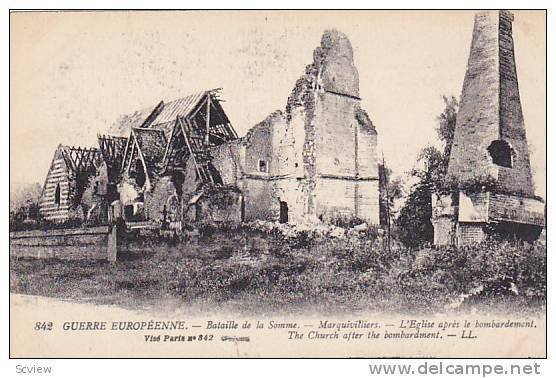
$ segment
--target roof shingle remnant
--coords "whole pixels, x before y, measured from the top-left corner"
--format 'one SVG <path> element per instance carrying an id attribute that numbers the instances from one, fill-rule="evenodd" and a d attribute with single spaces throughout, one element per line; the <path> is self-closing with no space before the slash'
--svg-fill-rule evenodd
<path id="1" fill-rule="evenodd" d="M 188 116 L 198 107 L 200 102 L 212 91 L 206 90 L 193 93 L 189 95 L 166 103 L 161 101 L 154 107 L 150 107 L 139 110 L 130 115 L 124 115 L 112 126 L 112 131 L 118 134 L 127 135 L 131 129 L 144 128 L 156 128 L 164 131 L 168 140 L 175 121 L 178 116 Z"/>

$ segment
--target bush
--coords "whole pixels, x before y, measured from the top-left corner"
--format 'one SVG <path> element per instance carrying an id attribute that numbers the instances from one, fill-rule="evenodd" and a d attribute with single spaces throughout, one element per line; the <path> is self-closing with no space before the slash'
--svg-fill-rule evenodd
<path id="1" fill-rule="evenodd" d="M 147 300 L 175 296 L 189 304 L 202 303 L 212 310 L 214 304 L 230 306 L 227 310 L 257 312 L 293 311 L 306 308 L 325 313 L 344 311 L 351 314 L 355 311 L 430 313 L 446 311 L 447 306 L 464 309 L 470 306 L 491 309 L 493 304 L 511 311 L 534 311 L 544 307 L 546 300 L 546 246 L 543 242 L 517 243 L 490 240 L 482 244 L 463 248 L 448 247 L 409 249 L 394 240 L 389 250 L 385 245 L 385 239 L 364 237 L 364 232 L 348 232 L 340 237 L 328 237 L 326 231 L 296 232 L 260 224 L 226 231 L 216 228 L 207 228 L 203 242 L 168 245 L 158 241 L 130 246 L 135 252 L 122 257 L 116 264 L 94 270 L 84 262 L 41 260 L 12 263 L 10 272 L 12 279 L 11 285 L 21 291 L 39 295 L 69 296 L 73 298 L 90 297 L 86 290 L 97 290 L 105 296 L 124 302 L 130 298 Z M 65 289 L 52 292 L 52 287 L 59 287 L 60 276 L 63 280 Z"/>
<path id="2" fill-rule="evenodd" d="M 352 215 L 335 215 L 330 218 L 327 223 L 328 223 L 337 227 L 340 227 L 348 229 L 353 227 L 359 225 L 366 223 L 366 221 L 360 218 L 356 217 Z"/>
<path id="3" fill-rule="evenodd" d="M 479 245 L 459 248 L 453 247 L 444 247 L 433 249 L 423 249 L 416 252 L 415 260 L 400 273 L 401 279 L 399 289 L 400 293 L 411 293 L 420 295 L 419 300 L 431 306 L 438 306 L 438 301 L 445 305 L 452 299 L 461 295 L 472 292 L 478 288 L 482 288 L 481 297 L 514 295 L 520 297 L 525 304 L 545 303 L 546 297 L 546 247 L 540 243 L 515 243 L 489 240 Z M 517 292 L 512 292 L 506 288 L 514 284 Z M 497 289 L 493 291 L 495 287 L 507 289 L 501 290 Z M 413 301 L 414 297 L 409 300 Z"/>
<path id="4" fill-rule="evenodd" d="M 38 204 L 33 202 L 29 202 L 11 211 L 10 210 L 9 221 L 9 231 L 24 231 L 41 229 L 43 230 L 50 229 L 73 228 L 82 226 L 82 219 L 72 218 L 62 222 L 55 222 L 45 219 L 40 213 Z"/>

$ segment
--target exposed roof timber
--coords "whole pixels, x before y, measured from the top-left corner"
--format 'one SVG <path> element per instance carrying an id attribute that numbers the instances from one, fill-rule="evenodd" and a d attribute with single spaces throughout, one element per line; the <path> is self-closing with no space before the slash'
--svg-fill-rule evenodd
<path id="1" fill-rule="evenodd" d="M 98 141 L 102 158 L 106 165 L 108 171 L 107 174 L 111 180 L 117 180 L 118 175 L 124 163 L 125 151 L 128 141 L 128 137 L 116 137 L 112 136 L 98 135 Z"/>
<path id="2" fill-rule="evenodd" d="M 220 101 L 215 101 L 217 102 L 212 102 L 213 109 L 214 108 L 215 108 L 217 116 L 219 117 L 220 121 L 220 123 L 229 134 L 229 136 L 233 138 L 231 139 L 236 139 L 239 137 L 238 136 L 230 121 L 227 116 L 219 102 Z"/>
<path id="3" fill-rule="evenodd" d="M 203 165 L 209 157 L 205 156 L 209 147 L 222 144 L 230 140 L 237 139 L 237 135 L 221 105 L 219 95 L 222 88 L 217 88 L 198 93 L 168 103 L 160 102 L 145 119 L 140 127 L 131 128 L 143 131 L 162 131 L 168 139 L 160 150 L 160 155 L 163 172 L 167 172 L 171 169 L 177 169 L 192 154 L 196 160 L 197 166 L 201 160 L 202 166 L 198 168 L 200 176 L 206 175 L 210 172 L 201 172 L 207 167 Z M 124 156 L 121 168 L 122 172 L 131 169 L 131 161 L 137 149 L 141 150 L 141 135 L 132 130 L 130 137 L 127 141 L 124 152 Z M 170 114 L 174 116 L 171 131 L 167 127 Z M 158 125 L 166 125 L 159 128 Z M 183 137 L 183 141 L 179 138 Z"/>
<path id="4" fill-rule="evenodd" d="M 92 167 L 96 168 L 96 164 L 98 164 L 100 156 L 100 151 L 96 148 L 88 148 L 76 147 L 60 146 L 61 150 L 61 154 L 68 168 L 71 172 L 75 174 L 89 169 Z"/>
<path id="5" fill-rule="evenodd" d="M 214 88 L 216 89 L 207 90 L 202 98 L 190 113 L 188 117 L 192 118 L 196 116 L 199 111 L 203 109 L 206 104 L 206 102 L 212 99 L 212 103 L 218 102 L 222 102 L 225 100 L 222 100 L 219 96 L 222 90 L 222 88 Z"/>
<path id="6" fill-rule="evenodd" d="M 130 137 L 128 138 L 128 142 L 126 146 L 126 150 L 124 154 L 124 158 L 121 171 L 124 172 L 128 172 L 131 167 L 131 164 L 132 158 L 134 154 L 136 146 L 136 144 L 135 139 L 136 141 L 134 130 L 132 129 L 130 133 Z"/>
<path id="7" fill-rule="evenodd" d="M 191 155 L 193 155 L 193 150 L 186 133 L 184 127 L 182 119 L 178 117 L 177 121 L 184 137 L 185 142 Z M 200 175 L 200 170 L 195 158 L 193 158 L 194 164 L 198 174 Z M 189 123 L 189 122 L 186 118 L 185 122 Z"/>
<path id="8" fill-rule="evenodd" d="M 140 126 L 141 128 L 145 128 L 149 127 L 151 123 L 155 120 L 162 111 L 163 110 L 165 105 L 163 101 L 160 101 L 150 114 Z"/>
<path id="9" fill-rule="evenodd" d="M 97 137 L 99 143 L 99 147 L 104 160 L 110 163 L 117 159 L 122 158 L 127 144 L 128 138 L 126 137 L 120 137 L 108 135 L 102 135 L 98 134 Z"/>
<path id="10" fill-rule="evenodd" d="M 148 188 L 153 178 L 152 173 L 159 173 L 161 160 L 164 156 L 161 150 L 166 148 L 168 142 L 165 137 L 164 131 L 159 129 L 143 128 L 132 128 L 128 142 L 126 154 L 125 154 L 121 172 L 129 172 L 132 168 L 134 157 L 137 156 L 141 162 L 145 175 L 146 180 L 145 184 Z"/>
<path id="11" fill-rule="evenodd" d="M 185 135 L 179 121 L 181 117 L 177 116 L 174 125 L 173 129 L 164 154 L 163 163 L 163 169 L 165 172 L 169 168 L 171 161 L 175 159 L 175 155 L 179 149 L 176 147 L 177 139 L 181 136 L 185 139 Z M 176 168 L 175 166 L 172 166 L 172 170 Z"/>
<path id="12" fill-rule="evenodd" d="M 138 144 L 137 139 L 135 132 L 135 129 L 132 129 L 130 133 L 130 137 L 128 142 L 128 146 L 131 145 L 131 149 L 126 151 L 126 154 L 124 162 L 122 165 L 122 171 L 129 172 L 136 151 L 142 163 L 143 168 L 146 180 L 145 184 L 150 181 L 149 176 L 144 158 L 144 157 Z M 127 151 L 129 151 L 129 154 L 127 154 Z"/>
<path id="13" fill-rule="evenodd" d="M 175 137 L 176 131 L 176 125 L 178 121 L 178 118 L 176 118 L 172 132 L 167 144 L 164 155 L 163 160 L 164 171 L 165 170 L 166 170 L 168 164 L 169 154 L 173 149 L 172 145 L 176 136 Z"/>
<path id="14" fill-rule="evenodd" d="M 143 186 L 144 189 L 145 185 L 148 187 L 150 184 L 150 176 L 147 168 L 147 164 L 146 164 L 144 155 L 139 145 L 136 137 L 134 138 L 135 142 L 135 145 L 139 156 L 143 166 L 143 170 L 146 178 L 145 183 Z"/>
<path id="15" fill-rule="evenodd" d="M 209 135 L 213 135 L 224 141 L 232 139 L 237 139 L 237 134 L 231 125 L 223 109 L 220 105 L 218 101 L 213 101 L 210 95 L 207 95 L 205 100 L 201 104 L 198 110 L 189 117 L 194 122 L 196 126 L 198 126 L 195 120 L 196 115 L 200 115 L 205 122 L 207 122 L 207 112 L 210 116 L 210 126 L 208 132 Z M 214 115 L 216 114 L 220 122 L 216 121 Z M 206 106 L 208 102 L 210 104 L 210 108 Z M 201 110 L 206 109 L 204 112 Z"/>

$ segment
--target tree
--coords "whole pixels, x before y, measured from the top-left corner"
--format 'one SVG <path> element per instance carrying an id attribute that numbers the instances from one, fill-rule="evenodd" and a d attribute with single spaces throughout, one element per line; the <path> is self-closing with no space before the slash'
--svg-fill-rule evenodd
<path id="1" fill-rule="evenodd" d="M 392 227 L 392 215 L 395 201 L 403 196 L 402 184 L 403 184 L 400 178 L 391 179 L 392 170 L 386 166 L 385 160 L 383 155 L 382 164 L 379 165 L 379 223 L 386 228 L 387 234 L 387 243 L 388 251 L 390 251 Z"/>
<path id="2" fill-rule="evenodd" d="M 429 218 L 432 216 L 431 199 L 431 191 L 424 185 L 420 184 L 413 187 L 403 207 L 402 207 L 396 220 L 396 227 L 399 240 L 405 245 L 411 248 L 416 248 L 432 240 L 433 236 L 433 228 Z"/>
<path id="3" fill-rule="evenodd" d="M 458 104 L 457 99 L 453 96 L 448 97 L 443 95 L 443 100 L 445 104 L 445 109 L 437 118 L 439 125 L 436 130 L 439 138 L 444 144 L 444 151 L 443 155 L 445 159 L 446 167 L 448 162 L 453 142 L 455 129 L 457 112 L 458 108 Z"/>
<path id="4" fill-rule="evenodd" d="M 443 95 L 443 100 L 445 104 L 445 109 L 437 118 L 439 124 L 436 130 L 439 138 L 444 143 L 443 152 L 432 146 L 425 147 L 420 153 L 417 161 L 419 165 L 410 172 L 410 176 L 418 180 L 412 187 L 409 196 L 400 211 L 396 223 L 399 238 L 407 247 L 416 248 L 426 243 L 433 241 L 433 229 L 431 221 L 432 211 L 431 197 L 433 193 L 444 192 L 448 188 L 445 180 L 454 134 L 458 103 L 454 96 L 447 97 Z"/>
<path id="5" fill-rule="evenodd" d="M 380 184 L 379 191 L 379 214 L 380 224 L 386 226 L 391 218 L 394 211 L 394 207 L 395 201 L 403 196 L 403 183 L 401 178 L 399 177 L 392 178 L 392 170 L 388 168 L 383 157 L 383 162 L 379 166 L 379 180 Z"/>

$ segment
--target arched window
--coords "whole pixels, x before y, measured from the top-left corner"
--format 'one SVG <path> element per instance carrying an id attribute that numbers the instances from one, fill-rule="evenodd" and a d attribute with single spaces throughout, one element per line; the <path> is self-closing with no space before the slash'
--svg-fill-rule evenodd
<path id="1" fill-rule="evenodd" d="M 54 201 L 57 206 L 60 206 L 61 200 L 61 193 L 60 184 L 57 184 L 55 190 L 54 197 Z"/>
<path id="2" fill-rule="evenodd" d="M 506 141 L 502 140 L 496 140 L 491 143 L 487 149 L 492 159 L 492 162 L 495 164 L 503 167 L 512 168 L 513 161 L 512 160 L 512 149 L 510 145 Z"/>

